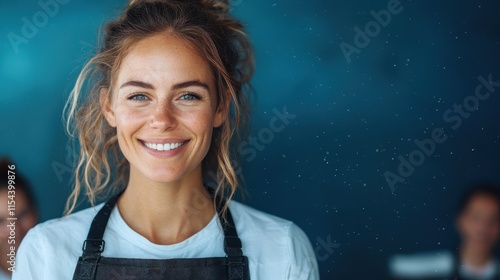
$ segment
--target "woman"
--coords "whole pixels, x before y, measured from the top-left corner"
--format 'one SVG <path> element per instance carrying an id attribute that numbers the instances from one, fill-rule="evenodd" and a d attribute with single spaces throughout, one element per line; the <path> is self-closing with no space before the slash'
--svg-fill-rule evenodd
<path id="1" fill-rule="evenodd" d="M 76 185 L 67 205 L 68 213 L 74 209 L 82 188 L 92 204 L 99 195 L 113 194 L 107 203 L 69 215 L 62 219 L 45 222 L 29 232 L 19 251 L 17 268 L 13 280 L 42 279 L 299 279 L 319 279 L 317 265 L 311 245 L 303 232 L 292 223 L 258 211 L 231 200 L 238 186 L 237 176 L 231 162 L 230 142 L 240 129 L 247 111 L 246 87 L 252 74 L 252 54 L 243 25 L 228 15 L 229 4 L 225 1 L 205 0 L 159 0 L 155 1 L 132 1 L 119 18 L 107 25 L 102 49 L 82 70 L 67 106 L 69 128 L 74 127 L 80 143 L 80 157 L 76 171 Z M 217 173 L 217 186 L 214 191 L 206 187 L 203 180 L 211 172 Z M 84 88 L 91 89 L 84 97 Z"/>

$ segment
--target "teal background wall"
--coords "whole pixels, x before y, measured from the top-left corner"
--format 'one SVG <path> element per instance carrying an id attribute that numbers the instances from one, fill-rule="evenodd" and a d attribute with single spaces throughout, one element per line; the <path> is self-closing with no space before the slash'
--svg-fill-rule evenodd
<path id="1" fill-rule="evenodd" d="M 241 147 L 243 173 L 250 196 L 245 203 L 257 208 L 294 221 L 308 234 L 316 250 L 323 279 L 385 279 L 387 257 L 393 254 L 457 248 L 457 237 L 452 223 L 457 196 L 466 186 L 481 181 L 500 183 L 500 87 L 495 86 L 487 98 L 484 85 L 480 92 L 484 100 L 474 98 L 479 76 L 500 82 L 500 3 L 494 0 L 466 1 L 369 1 L 233 0 L 233 11 L 248 27 L 256 49 L 257 71 L 253 83 L 258 97 L 253 110 L 253 134 L 258 144 L 249 141 Z M 120 12 L 126 1 L 61 0 L 57 11 L 48 14 L 37 1 L 20 0 L 0 2 L 0 155 L 10 155 L 17 164 L 17 170 L 26 175 L 33 185 L 40 204 L 42 220 L 59 217 L 70 189 L 71 161 L 67 160 L 66 137 L 61 120 L 63 105 L 82 65 L 94 53 L 99 26 Z M 445 133 L 427 154 L 420 152 L 414 140 L 432 139 L 433 130 Z M 286 108 L 289 114 L 284 129 L 272 129 L 271 120 Z M 400 156 L 414 166 L 398 172 Z M 27 21 L 36 25 L 36 31 L 22 30 Z M 393 188 L 385 180 L 385 172 L 392 172 Z M 466 106 L 462 115 L 454 104 Z M 346 58 L 341 47 L 353 54 Z"/>

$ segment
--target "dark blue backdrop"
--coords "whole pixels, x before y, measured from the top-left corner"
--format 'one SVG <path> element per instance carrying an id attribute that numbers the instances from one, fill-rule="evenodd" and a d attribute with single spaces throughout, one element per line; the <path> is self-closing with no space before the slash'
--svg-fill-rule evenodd
<path id="1" fill-rule="evenodd" d="M 257 53 L 257 69 L 254 84 L 258 97 L 253 110 L 253 136 L 258 139 L 241 147 L 243 172 L 250 195 L 246 203 L 257 208 L 294 221 L 306 231 L 317 251 L 322 279 L 382 279 L 386 272 L 386 259 L 390 254 L 456 248 L 457 237 L 453 225 L 453 213 L 457 197 L 466 185 L 480 181 L 500 182 L 500 113 L 500 86 L 484 86 L 476 93 L 480 77 L 500 81 L 499 2 L 494 0 L 458 1 L 360 0 L 346 1 L 234 0 L 232 11 L 248 25 Z M 63 105 L 78 72 L 94 51 L 99 25 L 119 12 L 126 1 L 103 1 L 59 0 L 58 10 L 49 13 L 36 1 L 21 0 L 0 2 L 0 120 L 0 155 L 10 155 L 33 184 L 42 208 L 42 220 L 60 216 L 70 188 L 70 163 L 67 159 L 65 135 L 61 119 Z M 285 128 L 278 129 L 269 122 L 286 109 L 289 114 Z M 384 177 L 390 171 L 391 188 Z M 414 143 L 423 142 L 425 153 Z M 401 161 L 406 163 L 398 172 Z"/>

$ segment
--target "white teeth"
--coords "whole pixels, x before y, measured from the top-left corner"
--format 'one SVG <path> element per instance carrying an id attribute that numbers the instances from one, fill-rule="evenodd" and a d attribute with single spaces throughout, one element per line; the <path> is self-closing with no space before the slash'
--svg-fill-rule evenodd
<path id="1" fill-rule="evenodd" d="M 183 145 L 185 143 L 170 143 L 162 144 L 148 143 L 144 143 L 147 148 L 148 146 L 148 148 L 160 151 L 167 151 L 175 149 Z"/>

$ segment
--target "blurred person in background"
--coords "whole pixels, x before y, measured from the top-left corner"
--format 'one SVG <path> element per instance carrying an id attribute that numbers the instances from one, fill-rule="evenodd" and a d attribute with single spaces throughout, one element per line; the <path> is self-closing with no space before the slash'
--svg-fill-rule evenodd
<path id="1" fill-rule="evenodd" d="M 486 185 L 481 185 L 467 192 L 460 203 L 457 220 L 457 228 L 461 237 L 461 243 L 459 255 L 460 265 L 458 268 L 458 275 L 464 276 L 465 279 L 499 279 L 500 274 L 498 262 L 494 255 L 494 248 L 499 238 L 500 232 L 500 192 L 498 188 Z"/>
<path id="2" fill-rule="evenodd" d="M 24 178 L 14 169 L 15 175 L 14 184 L 15 190 L 15 216 L 17 219 L 15 222 L 15 238 L 9 239 L 11 232 L 8 226 L 9 222 L 6 218 L 10 217 L 8 211 L 8 199 L 9 184 L 8 175 L 9 167 L 14 163 L 5 158 L 0 160 L 0 255 L 0 280 L 10 280 L 12 272 L 8 269 L 12 266 L 9 264 L 10 259 L 11 245 L 17 250 L 21 241 L 30 228 L 34 227 L 38 220 L 38 214 L 34 196 L 26 179 Z"/>
<path id="3" fill-rule="evenodd" d="M 458 205 L 456 220 L 456 227 L 461 239 L 458 252 L 454 254 L 450 252 L 439 252 L 406 256 L 394 256 L 389 263 L 390 272 L 394 279 L 446 279 L 469 280 L 487 280 L 500 279 L 500 265 L 494 254 L 494 250 L 500 235 L 500 189 L 494 186 L 482 184 L 469 189 L 463 196 Z"/>

